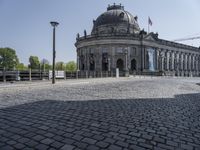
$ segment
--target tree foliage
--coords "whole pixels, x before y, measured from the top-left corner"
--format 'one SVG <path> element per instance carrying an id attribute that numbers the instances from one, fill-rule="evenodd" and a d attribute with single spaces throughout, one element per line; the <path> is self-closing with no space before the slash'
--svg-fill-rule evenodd
<path id="1" fill-rule="evenodd" d="M 30 56 L 29 59 L 29 63 L 30 63 L 29 67 L 32 69 L 39 69 L 40 65 L 39 58 L 36 56 Z"/>
<path id="2" fill-rule="evenodd" d="M 28 70 L 28 67 L 23 64 L 24 63 L 19 63 L 16 67 L 16 69 L 21 71 L 22 70 Z"/>
<path id="3" fill-rule="evenodd" d="M 52 69 L 52 67 L 47 59 L 42 59 L 41 62 L 41 66 L 42 70 L 45 70 L 43 71 L 48 70 Z"/>
<path id="4" fill-rule="evenodd" d="M 14 69 L 17 65 L 19 62 L 19 60 L 16 54 L 16 51 L 14 49 L 8 48 L 0 48 L 0 68 L 4 68 L 5 67 L 7 69 Z"/>
<path id="5" fill-rule="evenodd" d="M 65 70 L 65 66 L 64 62 L 60 61 L 62 62 L 57 62 L 55 66 L 55 69 L 58 70 Z"/>
<path id="6" fill-rule="evenodd" d="M 68 61 L 70 62 L 66 63 L 66 71 L 71 72 L 77 71 L 76 70 L 76 63 L 73 61 Z"/>

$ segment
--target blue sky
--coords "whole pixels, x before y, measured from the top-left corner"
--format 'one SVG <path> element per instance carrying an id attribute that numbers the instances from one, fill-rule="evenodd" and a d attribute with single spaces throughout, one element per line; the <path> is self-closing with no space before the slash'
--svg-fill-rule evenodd
<path id="1" fill-rule="evenodd" d="M 76 60 L 76 49 L 74 45 L 77 33 L 83 34 L 85 28 L 89 34 L 92 28 L 92 20 L 97 18 L 100 14 L 104 12 L 109 4 L 115 3 L 124 5 L 125 9 L 134 15 L 138 15 L 138 21 L 141 29 L 143 28 L 147 31 L 147 19 L 149 15 L 153 23 L 151 31 L 159 33 L 159 37 L 165 39 L 170 40 L 192 36 L 196 36 L 200 35 L 200 0 L 123 0 L 0 0 L 0 17 L 1 21 L 0 26 L 0 47 L 10 47 L 16 50 L 18 56 L 21 62 L 28 64 L 28 59 L 30 55 L 34 55 L 39 56 L 40 60 L 44 58 L 49 60 L 51 63 L 52 55 L 52 28 L 49 23 L 51 21 L 58 21 L 60 24 L 56 31 L 56 50 L 57 52 L 56 61 L 62 61 L 67 62 L 71 60 Z M 196 46 L 200 46 L 200 40 L 186 41 L 185 43 Z"/>

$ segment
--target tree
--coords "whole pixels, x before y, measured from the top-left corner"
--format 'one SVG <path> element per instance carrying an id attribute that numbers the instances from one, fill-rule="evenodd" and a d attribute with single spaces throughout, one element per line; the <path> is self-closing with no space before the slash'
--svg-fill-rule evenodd
<path id="1" fill-rule="evenodd" d="M 28 66 L 32 69 L 39 69 L 40 65 L 40 64 L 39 60 L 37 56 L 30 56 L 29 59 L 29 63 L 31 64 Z"/>
<path id="2" fill-rule="evenodd" d="M 55 69 L 58 70 L 65 70 L 65 66 L 64 62 L 57 62 L 55 66 Z"/>
<path id="3" fill-rule="evenodd" d="M 41 62 L 41 68 L 44 70 L 42 71 L 49 70 L 51 69 L 51 65 L 50 65 L 48 60 L 46 59 L 42 59 Z"/>
<path id="4" fill-rule="evenodd" d="M 0 68 L 13 69 L 16 67 L 19 62 L 19 60 L 16 54 L 15 50 L 7 47 L 8 48 L 0 48 Z"/>
<path id="5" fill-rule="evenodd" d="M 70 62 L 66 63 L 66 71 L 72 72 L 76 71 L 76 63 L 73 61 L 68 61 Z"/>
<path id="6" fill-rule="evenodd" d="M 27 70 L 29 68 L 22 63 L 19 63 L 16 67 L 17 70 Z"/>

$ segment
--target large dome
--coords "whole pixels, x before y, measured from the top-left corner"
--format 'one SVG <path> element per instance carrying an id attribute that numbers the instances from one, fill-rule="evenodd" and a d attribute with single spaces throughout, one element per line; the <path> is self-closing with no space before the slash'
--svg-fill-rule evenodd
<path id="1" fill-rule="evenodd" d="M 107 11 L 100 15 L 96 20 L 96 22 L 94 19 L 94 24 L 93 31 L 101 26 L 114 26 L 118 25 L 123 24 L 123 26 L 128 30 L 126 31 L 131 31 L 130 29 L 134 30 L 135 31 L 140 31 L 139 26 L 137 22 L 137 16 L 135 17 L 128 12 L 124 10 L 124 7 L 120 5 L 114 5 L 108 6 Z"/>

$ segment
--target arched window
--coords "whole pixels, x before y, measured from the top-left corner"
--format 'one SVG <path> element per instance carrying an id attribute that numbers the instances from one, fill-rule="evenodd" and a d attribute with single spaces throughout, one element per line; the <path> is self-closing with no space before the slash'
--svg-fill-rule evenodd
<path id="1" fill-rule="evenodd" d="M 90 64 L 90 71 L 94 71 L 95 69 L 95 65 L 94 54 L 90 54 L 89 62 Z"/>
<path id="2" fill-rule="evenodd" d="M 103 53 L 102 56 L 102 71 L 108 71 L 108 53 Z"/>
<path id="3" fill-rule="evenodd" d="M 131 69 L 132 71 L 136 70 L 136 60 L 134 59 L 132 59 L 131 64 Z"/>

